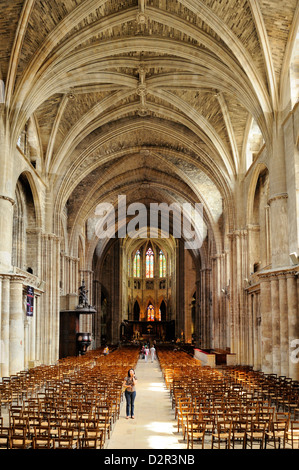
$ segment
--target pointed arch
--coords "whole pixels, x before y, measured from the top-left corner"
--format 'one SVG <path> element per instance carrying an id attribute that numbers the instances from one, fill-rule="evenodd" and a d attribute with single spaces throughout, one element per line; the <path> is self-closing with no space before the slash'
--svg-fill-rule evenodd
<path id="1" fill-rule="evenodd" d="M 139 321 L 140 319 L 140 306 L 137 298 L 134 303 L 133 310 L 133 320 L 135 321 Z"/>
<path id="2" fill-rule="evenodd" d="M 166 321 L 167 317 L 167 306 L 165 300 L 163 299 L 160 304 L 159 313 L 160 317 L 160 321 Z"/>

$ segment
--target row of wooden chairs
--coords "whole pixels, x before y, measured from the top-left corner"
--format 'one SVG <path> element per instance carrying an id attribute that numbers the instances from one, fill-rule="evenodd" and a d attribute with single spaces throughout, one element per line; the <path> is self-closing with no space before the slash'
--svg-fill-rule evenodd
<path id="1" fill-rule="evenodd" d="M 0 433 L 0 446 L 6 448 L 46 448 L 50 449 L 63 448 L 83 448 L 92 447 L 102 449 L 106 440 L 110 438 L 113 425 L 119 417 L 122 394 L 122 383 L 129 368 L 134 367 L 138 359 L 138 350 L 134 348 L 118 349 L 106 357 L 99 351 L 92 351 L 84 356 L 62 359 L 54 366 L 39 367 L 35 369 L 4 380 L 2 390 L 17 390 L 17 399 L 13 399 L 8 402 L 2 402 L 8 411 L 8 426 L 4 426 L 2 417 Z"/>
<path id="2" fill-rule="evenodd" d="M 64 449 L 82 449 L 89 448 L 102 449 L 104 445 L 104 431 L 100 428 L 87 429 L 83 430 L 79 433 L 75 430 L 68 427 L 50 428 L 44 426 L 38 427 L 38 426 L 34 428 L 32 435 L 28 435 L 25 428 L 10 427 L 0 429 L 0 448 L 7 449 L 59 449 L 57 448 Z"/>
<path id="3" fill-rule="evenodd" d="M 251 448 L 258 446 L 265 449 L 271 445 L 275 448 L 286 447 L 294 448 L 299 446 L 299 427 L 294 414 L 295 407 L 277 407 L 273 396 L 269 394 L 270 386 L 265 389 L 265 383 L 271 384 L 272 389 L 278 381 L 266 376 L 263 380 L 257 380 L 250 368 L 233 368 L 213 369 L 209 367 L 203 367 L 200 363 L 183 352 L 159 350 L 159 359 L 166 386 L 169 390 L 178 427 L 178 432 L 182 431 L 183 439 L 187 439 L 187 448 L 192 447 L 195 441 L 199 442 L 202 446 L 207 445 L 207 436 L 212 449 L 223 445 L 227 448 L 234 448 L 237 443 L 243 448 Z M 281 380 L 279 386 L 280 393 L 282 387 L 296 389 L 296 382 L 289 380 Z"/>
<path id="4" fill-rule="evenodd" d="M 223 444 L 225 449 L 234 449 L 238 443 L 242 449 L 252 449 L 257 446 L 261 449 L 273 448 L 276 449 L 285 449 L 288 443 L 290 448 L 294 449 L 298 449 L 299 437 L 299 421 L 291 421 L 289 429 L 287 422 L 275 421 L 270 422 L 268 426 L 266 422 L 254 421 L 247 422 L 245 425 L 240 420 L 225 420 L 217 422 L 218 423 L 211 434 L 210 445 L 212 449 L 217 448 L 222 448 Z M 200 443 L 202 448 L 205 448 L 205 441 L 206 435 L 210 432 L 207 422 L 201 417 L 196 417 L 191 414 L 187 416 L 186 436 L 187 440 L 187 448 L 194 449 L 194 443 Z"/>

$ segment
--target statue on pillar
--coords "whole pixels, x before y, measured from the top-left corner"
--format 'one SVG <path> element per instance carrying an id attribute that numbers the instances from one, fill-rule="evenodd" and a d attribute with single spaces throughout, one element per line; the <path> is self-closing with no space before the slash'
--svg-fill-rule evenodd
<path id="1" fill-rule="evenodd" d="M 79 288 L 79 303 L 77 308 L 84 307 L 88 307 L 88 300 L 87 296 L 88 290 L 86 290 L 85 283 L 83 279 L 82 284 Z"/>
<path id="2" fill-rule="evenodd" d="M 91 306 L 88 302 L 88 298 L 87 295 L 88 291 L 86 288 L 84 280 L 82 280 L 82 284 L 79 288 L 79 302 L 76 308 L 77 311 L 78 309 L 80 313 L 94 313 L 96 312 L 95 308 Z"/>

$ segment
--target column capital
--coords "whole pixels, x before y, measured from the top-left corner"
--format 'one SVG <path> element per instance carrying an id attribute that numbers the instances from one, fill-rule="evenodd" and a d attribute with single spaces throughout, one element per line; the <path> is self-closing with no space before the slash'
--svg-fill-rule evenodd
<path id="1" fill-rule="evenodd" d="M 279 193 L 281 194 L 277 194 L 272 196 L 268 199 L 268 203 L 270 206 L 272 202 L 282 199 L 288 199 L 288 194 L 286 193 Z"/>
<path id="2" fill-rule="evenodd" d="M 248 229 L 246 228 L 242 228 L 244 229 L 237 229 L 227 234 L 227 237 L 232 239 L 237 237 L 246 236 L 248 233 Z"/>

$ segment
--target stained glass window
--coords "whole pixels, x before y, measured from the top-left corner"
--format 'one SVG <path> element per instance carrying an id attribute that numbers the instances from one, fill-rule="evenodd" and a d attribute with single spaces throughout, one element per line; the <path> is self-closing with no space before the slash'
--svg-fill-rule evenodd
<path id="1" fill-rule="evenodd" d="M 140 277 L 140 252 L 141 251 L 137 250 L 134 258 L 133 269 L 133 276 L 136 277 Z"/>
<path id="2" fill-rule="evenodd" d="M 152 304 L 151 303 L 148 307 L 148 317 L 147 321 L 154 321 L 155 319 L 155 313 L 154 308 Z"/>
<path id="3" fill-rule="evenodd" d="M 159 276 L 162 277 L 166 277 L 166 258 L 162 251 L 160 251 L 159 256 Z"/>
<path id="4" fill-rule="evenodd" d="M 149 247 L 146 253 L 146 278 L 153 278 L 154 276 L 154 254 L 151 248 Z"/>

